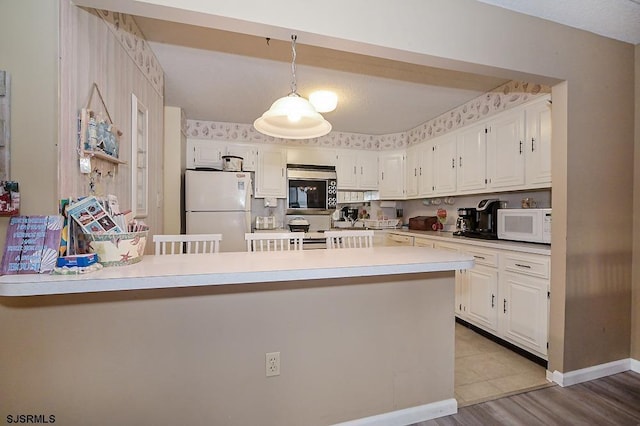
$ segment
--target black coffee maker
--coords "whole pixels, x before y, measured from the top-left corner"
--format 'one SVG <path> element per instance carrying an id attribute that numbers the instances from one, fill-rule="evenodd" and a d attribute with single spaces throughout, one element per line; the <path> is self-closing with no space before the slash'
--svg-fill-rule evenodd
<path id="1" fill-rule="evenodd" d="M 476 208 L 459 208 L 457 211 L 458 217 L 456 221 L 456 229 L 453 233 L 453 235 L 464 236 L 466 233 L 474 230 L 476 226 L 475 222 L 476 220 Z"/>
<path id="2" fill-rule="evenodd" d="M 475 210 L 475 228 L 469 232 L 465 232 L 463 236 L 485 239 L 497 239 L 497 211 L 500 207 L 501 201 L 497 199 L 485 199 L 480 201 Z"/>

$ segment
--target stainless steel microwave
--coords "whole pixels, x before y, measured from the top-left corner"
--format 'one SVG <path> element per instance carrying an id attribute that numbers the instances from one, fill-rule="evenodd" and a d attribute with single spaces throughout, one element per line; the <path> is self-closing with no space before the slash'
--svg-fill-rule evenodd
<path id="1" fill-rule="evenodd" d="M 337 174 L 334 166 L 305 165 L 295 164 L 287 164 L 287 214 L 330 214 L 335 211 L 337 204 Z"/>
<path id="2" fill-rule="evenodd" d="M 497 220 L 497 231 L 498 239 L 539 243 L 551 244 L 551 234 L 552 210 L 549 208 L 534 208 L 530 209 L 498 209 Z"/>

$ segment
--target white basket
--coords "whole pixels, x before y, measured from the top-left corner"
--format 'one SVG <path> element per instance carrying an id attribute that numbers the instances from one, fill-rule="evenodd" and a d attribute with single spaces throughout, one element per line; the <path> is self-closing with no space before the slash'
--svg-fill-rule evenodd
<path id="1" fill-rule="evenodd" d="M 374 219 L 364 219 L 364 227 L 371 229 L 383 229 L 396 228 L 400 221 L 400 219 L 372 220 Z"/>

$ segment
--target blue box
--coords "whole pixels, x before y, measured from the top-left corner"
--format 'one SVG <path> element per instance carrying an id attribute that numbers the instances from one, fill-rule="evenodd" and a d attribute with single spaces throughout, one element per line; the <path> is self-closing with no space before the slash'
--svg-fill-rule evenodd
<path id="1" fill-rule="evenodd" d="M 98 258 L 96 253 L 86 254 L 74 255 L 59 257 L 57 260 L 57 267 L 84 267 L 89 266 L 97 262 Z"/>

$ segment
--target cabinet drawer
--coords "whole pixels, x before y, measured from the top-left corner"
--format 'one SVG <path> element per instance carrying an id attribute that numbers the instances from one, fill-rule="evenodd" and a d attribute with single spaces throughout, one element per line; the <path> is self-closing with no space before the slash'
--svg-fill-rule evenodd
<path id="1" fill-rule="evenodd" d="M 434 245 L 433 241 L 425 238 L 418 237 L 414 237 L 414 246 L 425 247 L 429 247 L 433 249 Z"/>
<path id="2" fill-rule="evenodd" d="M 439 249 L 455 252 L 460 252 L 461 247 L 458 245 L 445 243 L 438 241 L 434 243 L 434 248 Z"/>
<path id="3" fill-rule="evenodd" d="M 413 237 L 409 236 L 396 234 L 391 234 L 391 233 L 387 235 L 387 244 L 390 245 L 405 245 L 412 246 L 413 244 Z"/>
<path id="4" fill-rule="evenodd" d="M 488 266 L 497 268 L 498 264 L 498 256 L 496 252 L 484 250 L 479 248 L 473 247 L 465 247 L 464 251 L 470 255 L 474 258 L 476 264 Z"/>
<path id="5" fill-rule="evenodd" d="M 503 256 L 502 264 L 504 270 L 524 274 L 538 277 L 546 279 L 550 278 L 550 261 L 548 257 L 506 253 Z"/>

